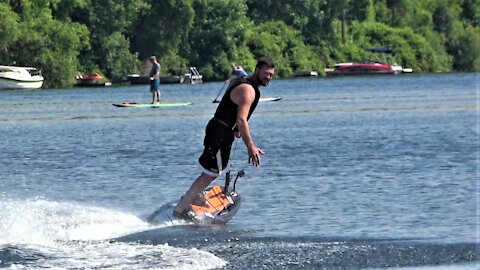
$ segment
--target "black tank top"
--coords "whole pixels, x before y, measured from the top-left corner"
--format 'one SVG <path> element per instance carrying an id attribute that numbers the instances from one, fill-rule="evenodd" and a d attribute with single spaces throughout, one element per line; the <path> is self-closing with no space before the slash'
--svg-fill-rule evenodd
<path id="1" fill-rule="evenodd" d="M 247 120 L 249 119 L 256 107 L 259 101 L 260 97 L 260 92 L 257 84 L 251 79 L 247 77 L 248 78 L 238 78 L 233 80 L 228 87 L 218 106 L 216 111 L 214 115 L 214 119 L 221 121 L 222 124 L 226 124 L 228 128 L 233 129 L 236 125 L 237 115 L 238 109 L 238 105 L 233 102 L 230 97 L 231 91 L 237 86 L 245 83 L 249 84 L 254 88 L 255 92 L 255 98 L 250 108 Z"/>

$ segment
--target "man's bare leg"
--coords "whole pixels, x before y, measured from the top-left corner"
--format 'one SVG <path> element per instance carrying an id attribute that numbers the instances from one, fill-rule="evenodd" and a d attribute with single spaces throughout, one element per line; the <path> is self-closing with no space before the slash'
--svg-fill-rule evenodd
<path id="1" fill-rule="evenodd" d="M 216 178 L 208 175 L 202 172 L 202 173 L 192 184 L 189 189 L 185 194 L 180 200 L 176 207 L 175 206 L 174 212 L 181 214 L 182 213 L 187 209 L 188 209 L 194 198 L 201 192 L 206 189 L 211 182 Z"/>

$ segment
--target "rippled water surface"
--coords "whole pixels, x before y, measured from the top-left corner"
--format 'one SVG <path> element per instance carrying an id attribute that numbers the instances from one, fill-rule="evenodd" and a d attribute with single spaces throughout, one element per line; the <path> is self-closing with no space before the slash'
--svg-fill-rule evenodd
<path id="1" fill-rule="evenodd" d="M 250 121 L 253 139 L 266 153 L 259 168 L 248 167 L 246 149 L 239 141 L 232 156 L 232 169 L 245 169 L 247 175 L 237 183 L 244 202 L 240 210 L 227 226 L 197 227 L 179 223 L 152 225 L 145 222 L 146 217 L 162 204 L 179 197 L 199 173 L 197 159 L 201 151 L 205 125 L 217 107 L 212 101 L 224 83 L 209 83 L 194 85 L 161 85 L 164 102 L 193 102 L 192 106 L 169 108 L 116 108 L 110 104 L 125 101 L 151 101 L 147 85 L 104 88 L 48 89 L 34 91 L 0 91 L 0 139 L 3 145 L 0 157 L 0 268 L 25 269 L 280 269 L 479 269 L 479 106 L 480 78 L 478 73 L 349 78 L 277 80 L 262 91 L 263 96 L 282 96 L 282 101 L 261 103 Z"/>

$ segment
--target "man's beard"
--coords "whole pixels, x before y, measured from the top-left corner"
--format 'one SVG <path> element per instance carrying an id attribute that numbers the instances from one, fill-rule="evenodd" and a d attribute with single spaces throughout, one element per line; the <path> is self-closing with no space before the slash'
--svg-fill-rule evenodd
<path id="1" fill-rule="evenodd" d="M 269 80 L 261 80 L 257 74 L 254 79 L 257 85 L 262 86 L 268 86 L 269 82 Z"/>
<path id="2" fill-rule="evenodd" d="M 259 84 L 262 86 L 266 86 L 264 87 L 268 86 L 269 82 L 268 80 L 259 80 Z"/>

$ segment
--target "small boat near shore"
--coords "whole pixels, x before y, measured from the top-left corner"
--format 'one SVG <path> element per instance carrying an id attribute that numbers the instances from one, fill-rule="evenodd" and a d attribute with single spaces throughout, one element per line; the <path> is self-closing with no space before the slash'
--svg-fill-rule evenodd
<path id="1" fill-rule="evenodd" d="M 396 64 L 388 64 L 384 56 L 383 61 L 377 60 L 372 61 L 370 60 L 358 62 L 343 63 L 339 63 L 334 66 L 333 71 L 331 68 L 327 74 L 330 75 L 391 75 L 403 73 L 410 73 L 414 71 L 410 68 L 404 68 Z M 366 51 L 378 54 L 390 54 L 394 52 L 391 49 L 387 48 L 368 48 L 364 50 Z"/>
<path id="2" fill-rule="evenodd" d="M 292 73 L 292 77 L 316 77 L 318 76 L 318 72 L 316 71 L 297 71 Z"/>
<path id="3" fill-rule="evenodd" d="M 334 70 L 330 75 L 390 75 L 397 74 L 402 72 L 402 67 L 394 65 L 386 64 L 378 62 L 373 63 L 369 62 L 361 62 L 357 63 L 340 63 L 335 65 Z"/>
<path id="4" fill-rule="evenodd" d="M 103 76 L 97 73 L 91 73 L 93 74 L 81 75 L 76 76 L 76 82 L 75 86 L 86 87 L 111 86 L 110 85 L 112 84 L 106 80 Z"/>
<path id="5" fill-rule="evenodd" d="M 41 75 L 41 71 L 33 67 L 4 66 L 0 66 L 0 89 L 37 89 L 42 87 L 45 78 Z"/>

